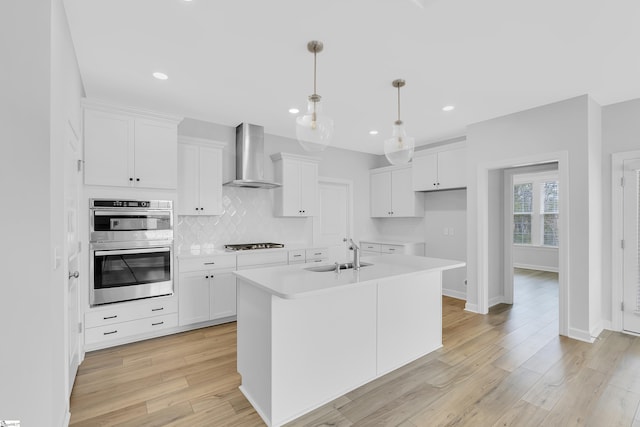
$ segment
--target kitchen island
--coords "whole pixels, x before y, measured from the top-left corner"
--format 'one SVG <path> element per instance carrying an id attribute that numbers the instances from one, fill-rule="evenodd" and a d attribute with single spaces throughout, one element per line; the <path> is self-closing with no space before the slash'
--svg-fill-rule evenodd
<path id="1" fill-rule="evenodd" d="M 405 255 L 387 255 L 366 258 L 361 261 L 371 263 L 358 271 L 351 269 L 323 272 L 311 271 L 308 264 L 258 269 L 234 272 L 237 277 L 238 371 L 242 377 L 240 389 L 269 426 L 280 426 L 354 389 L 435 350 L 442 346 L 441 271 L 465 266 L 465 262 Z"/>

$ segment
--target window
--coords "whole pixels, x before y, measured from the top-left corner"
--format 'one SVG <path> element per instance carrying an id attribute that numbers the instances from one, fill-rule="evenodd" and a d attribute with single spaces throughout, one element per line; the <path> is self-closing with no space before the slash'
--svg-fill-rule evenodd
<path id="1" fill-rule="evenodd" d="M 559 214 L 558 212 L 559 192 L 557 175 L 545 173 L 541 174 L 514 175 L 513 198 L 513 243 L 531 245 L 557 247 L 559 242 L 558 225 Z"/>

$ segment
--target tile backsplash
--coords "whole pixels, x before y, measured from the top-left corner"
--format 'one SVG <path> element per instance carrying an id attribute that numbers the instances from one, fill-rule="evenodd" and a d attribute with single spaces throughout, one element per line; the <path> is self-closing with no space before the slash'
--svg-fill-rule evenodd
<path id="1" fill-rule="evenodd" d="M 203 250 L 222 249 L 225 244 L 259 242 L 270 242 L 307 245 L 312 241 L 313 226 L 311 218 L 279 218 L 273 216 L 273 192 L 268 190 L 232 187 L 223 187 L 223 196 L 222 200 L 223 214 L 218 216 L 178 216 L 175 225 L 175 248 L 178 253 L 196 250 Z"/>

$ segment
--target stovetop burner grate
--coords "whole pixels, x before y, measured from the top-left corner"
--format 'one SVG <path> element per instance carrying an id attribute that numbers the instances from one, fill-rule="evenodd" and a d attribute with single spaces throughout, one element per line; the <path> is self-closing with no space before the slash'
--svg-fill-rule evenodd
<path id="1" fill-rule="evenodd" d="M 230 251 L 239 251 L 248 250 L 263 249 L 284 248 L 284 244 L 276 243 L 248 243 L 246 244 L 231 244 L 225 245 L 225 250 Z"/>

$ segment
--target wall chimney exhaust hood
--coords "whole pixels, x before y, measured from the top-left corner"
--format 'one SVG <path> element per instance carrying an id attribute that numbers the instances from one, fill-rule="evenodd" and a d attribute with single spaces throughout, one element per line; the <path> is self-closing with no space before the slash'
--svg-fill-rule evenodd
<path id="1" fill-rule="evenodd" d="M 236 179 L 225 184 L 227 186 L 266 189 L 280 187 L 282 184 L 264 180 L 264 127 L 247 123 L 243 123 L 236 127 Z"/>

